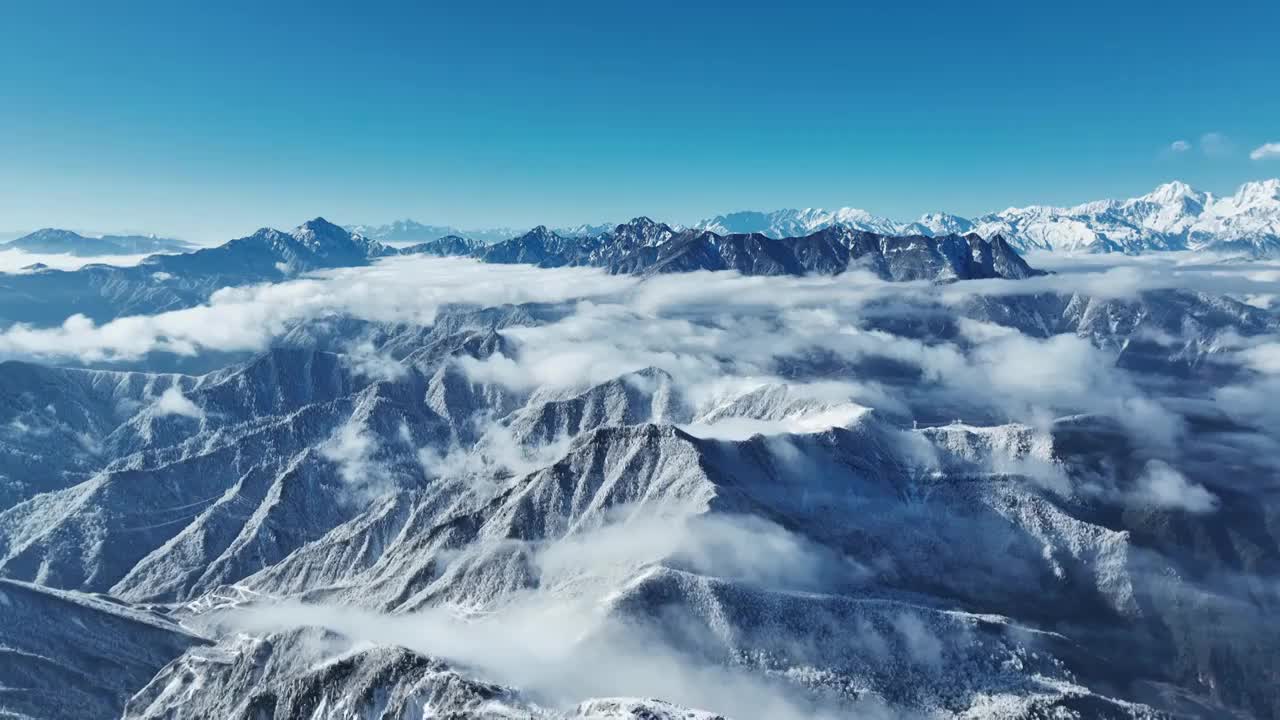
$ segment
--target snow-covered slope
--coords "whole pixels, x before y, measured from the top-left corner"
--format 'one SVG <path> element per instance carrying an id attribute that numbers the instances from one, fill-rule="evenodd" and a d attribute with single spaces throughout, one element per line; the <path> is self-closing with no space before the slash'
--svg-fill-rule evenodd
<path id="1" fill-rule="evenodd" d="M 1027 268 L 1007 244 L 960 237 L 893 239 L 837 226 L 795 239 L 786 256 L 758 238 L 681 231 L 642 218 L 612 230 L 613 245 L 575 242 L 547 231 L 494 251 L 608 266 L 639 256 L 645 264 L 621 301 L 601 296 L 555 303 L 438 306 L 427 324 L 330 315 L 288 326 L 271 351 L 202 375 L 55 369 L 23 363 L 0 363 L 0 468 L 13 482 L 0 515 L 0 697 L 24 717 L 233 718 L 311 717 L 680 718 L 994 717 L 1271 717 L 1280 709 L 1276 575 L 1280 554 L 1275 518 L 1276 433 L 1268 415 L 1234 412 L 1264 374 L 1280 320 L 1273 312 L 1195 290 L 1154 290 L 1122 298 L 1066 292 L 952 294 L 966 284 L 1007 287 L 1022 281 L 914 285 L 849 304 L 817 289 L 867 287 L 859 277 L 789 277 L 842 271 L 852 258 L 889 280 L 1019 277 Z M 280 242 L 327 262 L 379 251 L 319 223 Z M 656 274 L 717 259 L 787 278 Z M 77 686 L 72 712 L 41 702 L 58 682 Z M 700 295 L 714 280 L 730 280 L 742 295 Z M 126 671 L 85 678 L 105 663 Z"/>
<path id="2" fill-rule="evenodd" d="M 148 682 L 153 675 L 188 648 L 205 646 L 209 642 L 159 614 L 137 609 L 107 598 L 0 579 L 0 716 L 8 718 L 46 718 L 64 720 L 117 717 L 125 701 Z"/>

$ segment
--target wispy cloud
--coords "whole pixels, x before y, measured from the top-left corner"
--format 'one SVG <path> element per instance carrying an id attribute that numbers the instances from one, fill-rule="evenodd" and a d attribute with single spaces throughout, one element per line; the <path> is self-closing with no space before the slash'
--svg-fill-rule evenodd
<path id="1" fill-rule="evenodd" d="M 1214 131 L 1206 133 L 1201 136 L 1199 143 L 1201 151 L 1207 156 L 1212 157 L 1225 157 L 1231 155 L 1234 151 L 1235 147 L 1233 142 L 1223 133 Z"/>
<path id="2" fill-rule="evenodd" d="M 1179 470 L 1160 460 L 1153 460 L 1148 462 L 1137 482 L 1137 487 L 1131 495 L 1131 501 L 1136 504 L 1153 506 L 1159 508 L 1181 510 L 1192 513 L 1205 513 L 1215 511 L 1219 503 L 1217 497 L 1201 485 L 1191 482 Z"/>
<path id="3" fill-rule="evenodd" d="M 1168 149 L 1175 153 L 1185 153 L 1191 149 L 1191 143 L 1185 140 L 1178 139 L 1172 142 Z"/>

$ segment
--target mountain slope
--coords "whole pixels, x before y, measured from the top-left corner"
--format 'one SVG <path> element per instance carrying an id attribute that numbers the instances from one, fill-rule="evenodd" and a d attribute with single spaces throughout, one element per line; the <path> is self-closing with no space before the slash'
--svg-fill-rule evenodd
<path id="1" fill-rule="evenodd" d="M 0 715 L 5 717 L 67 720 L 116 718 L 130 696 L 145 685 L 156 672 L 189 648 L 204 646 L 208 641 L 158 614 L 133 608 L 113 600 L 0 578 Z"/>

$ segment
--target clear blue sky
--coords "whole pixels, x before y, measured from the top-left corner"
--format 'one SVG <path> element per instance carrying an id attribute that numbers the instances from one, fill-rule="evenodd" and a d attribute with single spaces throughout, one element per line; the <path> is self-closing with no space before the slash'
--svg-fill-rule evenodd
<path id="1" fill-rule="evenodd" d="M 1000 3 L 620 2 L 521 3 L 47 2 L 0 3 L 0 231 L 51 225 L 107 230 L 145 229 L 209 241 L 244 234 L 261 225 L 290 226 L 320 213 L 338 222 L 380 222 L 403 217 L 462 226 L 555 224 L 624 219 L 641 213 L 682 223 L 733 209 L 852 205 L 899 218 L 937 209 L 969 214 L 1035 202 L 1060 204 L 1139 193 L 1174 177 L 1223 193 L 1246 180 L 1280 175 L 1280 161 L 1250 161 L 1249 149 L 1280 138 L 1280 2 L 1176 5 L 1168 2 Z M 1221 152 L 1203 152 L 1199 137 L 1218 132 L 1228 140 Z M 1193 146 L 1184 153 L 1166 150 L 1180 138 Z"/>

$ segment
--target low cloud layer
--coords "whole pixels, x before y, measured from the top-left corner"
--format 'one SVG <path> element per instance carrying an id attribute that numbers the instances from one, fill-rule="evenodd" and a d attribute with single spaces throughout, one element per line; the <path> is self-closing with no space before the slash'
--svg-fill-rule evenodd
<path id="1" fill-rule="evenodd" d="M 1075 568 L 1064 556 L 1091 551 L 1062 506 L 1100 502 L 1207 522 L 1233 499 L 1188 451 L 1213 448 L 1212 457 L 1242 457 L 1274 440 L 1280 337 L 1224 331 L 1202 339 L 1229 378 L 1218 387 L 1133 373 L 1118 363 L 1120 348 L 1073 333 L 1021 332 L 973 309 L 1009 296 L 1076 295 L 1081 305 L 1175 287 L 1256 299 L 1274 294 L 1280 266 L 1260 260 L 1208 264 L 1202 257 L 1170 254 L 1157 258 L 1093 257 L 1053 266 L 1057 273 L 1023 281 L 889 283 L 857 271 L 834 277 L 748 277 L 722 272 L 639 278 L 586 269 L 549 270 L 426 258 L 400 258 L 276 284 L 221 290 L 203 306 L 98 325 L 78 316 L 55 328 L 14 327 L 0 334 L 0 349 L 13 355 L 101 362 L 137 358 L 152 352 L 259 351 L 299 324 L 345 316 L 383 323 L 430 324 L 445 305 L 552 304 L 542 323 L 504 327 L 498 352 L 442 358 L 464 396 L 476 386 L 515 403 L 458 401 L 459 422 L 440 443 L 421 448 L 408 422 L 373 423 L 379 397 L 425 403 L 444 417 L 448 398 L 433 395 L 423 369 L 394 359 L 371 338 L 341 345 L 346 371 L 369 382 L 405 382 L 384 396 L 359 391 L 350 414 L 304 451 L 349 488 L 354 508 L 408 486 L 395 473 L 411 471 L 416 481 L 456 480 L 480 497 L 566 456 L 582 412 L 526 442 L 504 408 L 540 409 L 542 401 L 566 401 L 631 371 L 657 368 L 596 403 L 600 414 L 642 408 L 628 423 L 661 420 L 702 438 L 748 443 L 676 441 L 726 452 L 760 452 L 754 461 L 770 479 L 831 481 L 901 482 L 885 493 L 887 508 L 905 508 L 889 530 L 918 533 L 955 568 L 965 552 L 1017 567 Z M 856 604 L 867 577 L 905 577 L 929 563 L 868 570 L 882 559 L 830 541 L 845 523 L 844 506 L 836 506 L 818 527 L 800 528 L 786 516 L 651 516 L 620 507 L 591 531 L 575 525 L 566 537 L 523 541 L 517 532 L 494 534 L 430 557 L 437 577 L 515 547 L 521 581 L 481 598 L 483 617 L 438 608 L 400 616 L 290 602 L 219 617 L 237 631 L 268 632 L 308 625 L 327 627 L 359 642 L 400 645 L 479 669 L 484 678 L 521 688 L 556 706 L 614 694 L 655 696 L 741 718 L 824 718 L 876 711 L 805 692 L 804 678 L 776 677 L 735 663 L 759 658 L 733 644 L 750 630 L 691 615 L 722 608 L 714 583 L 727 583 L 753 608 L 776 593 L 821 603 L 832 596 Z M 877 626 L 842 621 L 841 649 L 932 678 L 946 675 L 949 652 L 976 645 L 941 636 L 932 610 L 891 596 Z M 1071 530 L 1060 558 L 1045 537 L 1010 535 L 1008 518 L 979 503 L 965 503 L 973 518 L 928 500 L 970 486 L 1018 490 L 1022 523 L 1039 531 Z M 174 385 L 153 401 L 155 414 L 202 418 L 201 407 Z M 668 382 L 688 411 L 664 417 L 636 398 Z M 819 461 L 804 449 L 852 437 L 861 450 Z M 1131 338 L 1177 348 L 1180 330 L 1157 325 Z M 1090 305 L 1108 328 L 1120 325 L 1125 307 Z M 605 482 L 617 482 L 629 457 L 605 459 Z M 668 603 L 677 608 L 646 626 L 645 610 Z M 1055 436 L 1063 427 L 1084 429 L 1059 449 Z M 984 578 L 940 577 L 931 580 L 985 586 Z M 673 472 L 687 471 L 698 461 L 685 454 Z M 836 492 L 802 500 L 822 508 Z M 817 627 L 805 617 L 791 639 Z M 1084 459 L 1067 468 L 1058 451 Z M 841 427 L 865 432 L 812 435 Z M 652 504 L 674 514 L 703 512 Z"/>
<path id="2" fill-rule="evenodd" d="M 565 709 L 589 698 L 615 696 L 657 697 L 692 708 L 709 708 L 741 720 L 839 718 L 859 707 L 852 701 L 824 704 L 793 683 L 769 678 L 728 664 L 709 662 L 703 654 L 723 653 L 718 640 L 693 633 L 679 649 L 638 620 L 614 610 L 620 594 L 655 567 L 669 565 L 761 588 L 808 590 L 859 575 L 860 569 L 774 524 L 757 518 L 727 516 L 684 518 L 628 517 L 627 508 L 619 508 L 611 524 L 531 549 L 540 589 L 517 595 L 494 611 L 474 618 L 440 607 L 397 617 L 344 607 L 275 602 L 214 615 L 211 622 L 258 634 L 318 625 L 361 643 L 401 646 L 464 666 L 485 679 L 521 689 L 530 699 Z M 938 664 L 942 644 L 920 620 L 904 614 L 897 620 L 903 642 L 924 662 Z M 698 620 L 669 607 L 663 623 L 701 628 Z M 878 705 L 864 704 L 860 709 L 877 712 Z"/>
<path id="3" fill-rule="evenodd" d="M 1043 429 L 1054 416 L 1093 412 L 1115 418 L 1157 456 L 1172 462 L 1186 429 L 1182 415 L 1116 365 L 1116 352 L 1074 335 L 1032 337 L 1002 325 L 960 318 L 956 337 L 898 334 L 879 328 L 902 319 L 955 318 L 958 311 L 985 298 L 1056 293 L 1131 300 L 1146 291 L 1177 288 L 1256 299 L 1276 293 L 1280 263 L 1263 260 L 1224 261 L 1184 252 L 1147 256 L 1032 257 L 1055 274 L 1018 281 L 984 280 L 947 284 L 886 282 L 857 270 L 834 277 L 748 277 L 729 272 L 657 276 L 644 279 L 587 268 L 544 269 L 422 257 L 391 258 L 369 267 L 334 270 L 283 283 L 220 290 L 206 305 L 156 315 L 125 317 L 98 326 L 79 315 L 54 328 L 12 327 L 0 334 L 0 353 L 11 356 L 103 362 L 134 359 L 153 352 L 260 351 L 297 324 L 344 315 L 374 322 L 430 324 L 443 305 L 556 304 L 555 321 L 501 331 L 516 351 L 481 359 L 460 358 L 460 368 L 475 382 L 502 385 L 520 394 L 535 390 L 570 393 L 649 366 L 664 369 L 697 407 L 707 406 L 731 384 L 792 383 L 808 372 L 836 373 L 847 386 L 823 409 L 761 423 L 751 420 L 691 425 L 692 433 L 715 437 L 741 437 L 759 432 L 806 432 L 852 423 L 864 407 L 901 418 L 938 422 L 959 418 L 984 424 L 1014 421 Z M 1276 338 L 1223 338 L 1221 358 L 1274 378 Z M 405 368 L 363 340 L 345 348 L 353 372 L 374 380 L 397 380 Z M 1269 412 L 1249 399 L 1256 382 L 1242 377 L 1219 397 L 1240 396 L 1229 411 L 1254 422 Z M 452 469 L 480 456 L 432 448 L 423 458 L 424 465 Z M 491 454 L 519 467 L 515 445 L 491 433 Z M 179 395 L 166 400 L 161 410 L 196 416 Z M 941 416 L 920 418 L 917 411 L 924 405 Z M 1164 343 L 1179 339 L 1149 336 Z"/>
<path id="4" fill-rule="evenodd" d="M 487 265 L 470 260 L 411 257 L 385 259 L 370 267 L 330 271 L 283 283 L 220 290 L 201 306 L 147 316 L 127 316 L 99 325 L 78 314 L 56 327 L 11 326 L 0 333 L 0 355 L 99 362 L 134 360 L 155 351 L 192 356 L 204 351 L 261 351 L 288 328 L 303 322 L 342 314 L 378 322 L 430 323 L 440 306 L 453 303 L 493 306 L 511 303 L 580 302 L 584 308 L 625 306 L 641 315 L 662 314 L 666 309 L 743 316 L 788 312 L 820 318 L 824 312 L 853 311 L 871 301 L 959 303 L 972 298 L 1053 293 L 1080 293 L 1099 298 L 1132 298 L 1142 291 L 1176 288 L 1240 295 L 1275 293 L 1279 266 L 1262 262 L 1230 264 L 1170 264 L 1169 260 L 1132 262 L 1108 255 L 1103 261 L 1070 258 L 1071 270 L 1050 264 L 1059 274 L 1017 281 L 979 280 L 940 286 L 924 282 L 890 283 L 856 271 L 833 277 L 794 278 L 744 277 L 732 273 L 662 276 L 643 281 L 633 276 L 615 276 L 590 268 L 539 269 L 527 266 Z"/>
<path id="5" fill-rule="evenodd" d="M 79 256 L 67 254 L 33 253 L 11 248 L 0 250 L 0 273 L 24 273 L 38 271 L 32 267 L 41 265 L 56 270 L 75 270 L 90 264 L 105 264 L 124 267 L 136 265 L 151 254 L 92 256 Z"/>

